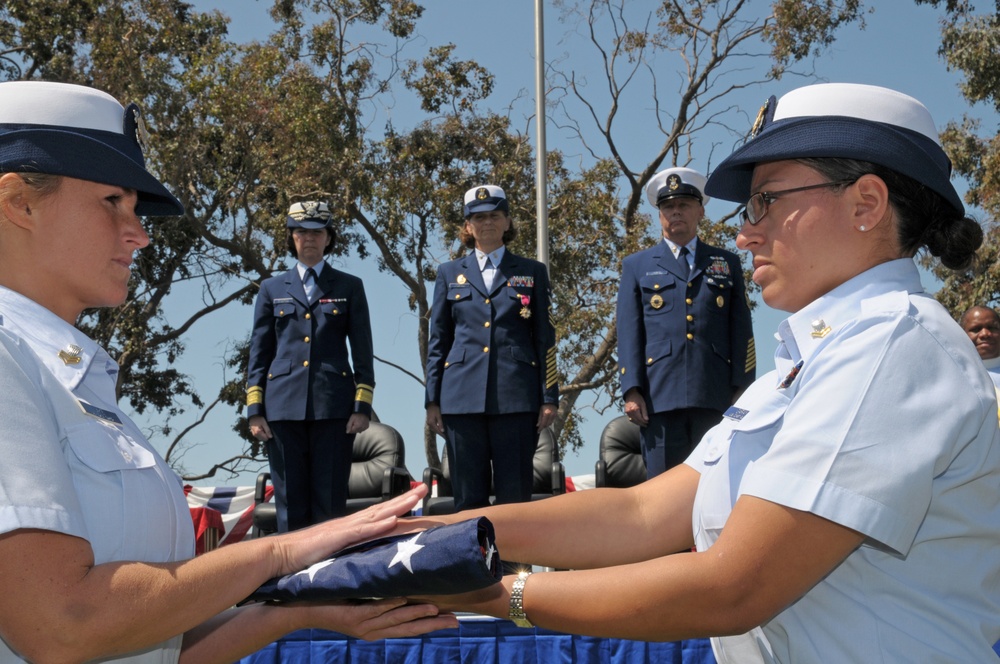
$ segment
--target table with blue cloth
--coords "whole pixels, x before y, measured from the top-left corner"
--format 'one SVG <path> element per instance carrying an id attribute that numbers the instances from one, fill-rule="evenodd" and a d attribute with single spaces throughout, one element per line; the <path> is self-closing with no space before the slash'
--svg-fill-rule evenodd
<path id="1" fill-rule="evenodd" d="M 241 660 L 240 664 L 299 664 L 327 662 L 349 662 L 353 664 L 452 664 L 459 662 L 474 664 L 636 664 L 641 663 L 670 664 L 716 664 L 708 639 L 698 639 L 675 642 L 645 642 L 571 635 L 540 628 L 523 629 L 506 620 L 462 617 L 458 629 L 444 630 L 416 637 L 368 642 L 325 630 L 299 630 Z"/>

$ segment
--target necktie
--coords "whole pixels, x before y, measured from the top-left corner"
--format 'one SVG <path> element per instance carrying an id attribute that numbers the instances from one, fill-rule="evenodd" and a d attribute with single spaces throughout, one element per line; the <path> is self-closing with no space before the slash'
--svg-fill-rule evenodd
<path id="1" fill-rule="evenodd" d="M 489 255 L 487 255 L 485 264 L 483 270 L 483 279 L 487 290 L 492 290 L 492 287 L 496 269 Z"/>
<path id="2" fill-rule="evenodd" d="M 681 265 L 683 276 L 687 279 L 690 274 L 690 264 L 688 260 L 688 256 L 690 253 L 686 245 L 679 248 L 678 256 L 678 260 Z"/>
<path id="3" fill-rule="evenodd" d="M 303 282 L 307 299 L 312 302 L 318 279 L 317 275 L 314 269 L 310 267 L 311 268 L 307 268 L 305 278 Z"/>

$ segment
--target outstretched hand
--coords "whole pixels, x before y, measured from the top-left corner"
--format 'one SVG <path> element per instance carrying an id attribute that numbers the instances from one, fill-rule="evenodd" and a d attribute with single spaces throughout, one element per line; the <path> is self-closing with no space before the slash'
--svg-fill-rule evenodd
<path id="1" fill-rule="evenodd" d="M 408 637 L 439 630 L 458 628 L 458 619 L 450 613 L 442 613 L 434 606 L 428 603 L 409 603 L 400 597 L 370 601 L 304 602 L 288 606 L 290 610 L 304 609 L 309 613 L 308 623 L 322 629 L 327 629 L 370 641 L 387 638 Z"/>
<path id="2" fill-rule="evenodd" d="M 398 517 L 407 515 L 420 503 L 427 491 L 427 487 L 421 484 L 402 495 L 372 506 L 358 513 L 331 520 L 300 530 L 269 538 L 275 550 L 272 558 L 275 562 L 275 568 L 271 576 L 275 577 L 297 572 L 351 545 L 373 539 L 390 533 L 397 525 Z"/>
<path id="3" fill-rule="evenodd" d="M 510 585 L 515 577 L 507 576 L 499 583 L 494 584 L 482 589 L 459 594 L 422 596 L 407 598 L 412 602 L 432 604 L 442 611 L 457 611 L 470 612 L 502 618 L 508 615 L 510 596 Z"/>

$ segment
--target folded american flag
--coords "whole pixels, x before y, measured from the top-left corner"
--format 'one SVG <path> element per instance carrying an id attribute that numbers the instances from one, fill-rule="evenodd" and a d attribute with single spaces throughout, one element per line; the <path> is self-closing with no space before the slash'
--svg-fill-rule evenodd
<path id="1" fill-rule="evenodd" d="M 257 589 L 248 599 L 262 601 L 328 600 L 333 599 L 393 597 L 420 595 L 453 594 L 481 589 L 498 582 L 502 576 L 502 567 L 495 544 L 494 528 L 488 519 L 482 517 L 448 525 L 432 528 L 419 533 L 381 538 L 345 549 L 303 571 L 270 580 Z"/>

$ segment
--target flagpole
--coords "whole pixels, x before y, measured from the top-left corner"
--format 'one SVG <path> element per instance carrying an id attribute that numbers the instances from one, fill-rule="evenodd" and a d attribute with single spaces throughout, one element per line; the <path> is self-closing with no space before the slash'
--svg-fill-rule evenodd
<path id="1" fill-rule="evenodd" d="M 537 221 L 537 259 L 548 268 L 549 263 L 548 221 L 547 216 L 547 162 L 545 128 L 545 70 L 544 47 L 543 0 L 535 0 L 535 38 L 536 60 L 536 199 Z"/>
<path id="2" fill-rule="evenodd" d="M 537 258 L 549 271 L 549 248 L 547 202 L 547 156 L 545 132 L 546 121 L 545 104 L 545 69 L 544 46 L 543 0 L 535 0 L 535 15 L 536 79 L 536 199 L 537 221 Z M 553 444 L 553 460 L 559 461 L 561 456 L 558 444 Z M 548 572 L 553 568 L 543 568 Z"/>

